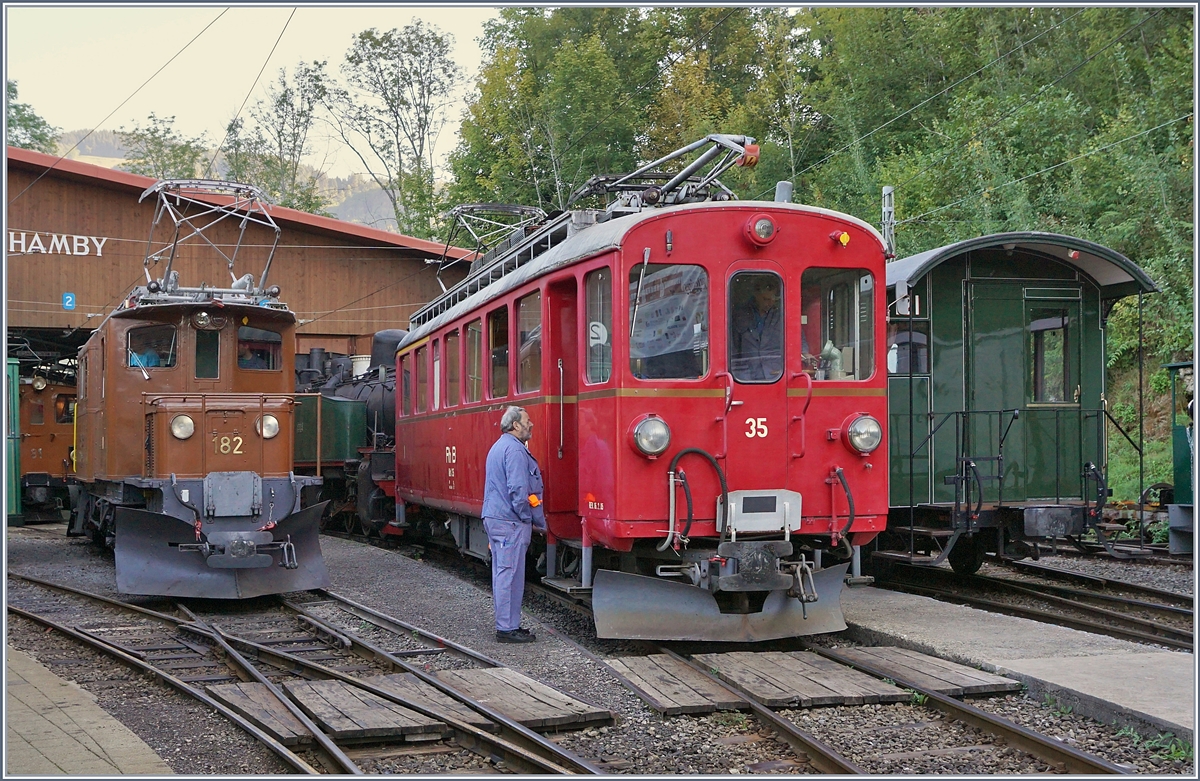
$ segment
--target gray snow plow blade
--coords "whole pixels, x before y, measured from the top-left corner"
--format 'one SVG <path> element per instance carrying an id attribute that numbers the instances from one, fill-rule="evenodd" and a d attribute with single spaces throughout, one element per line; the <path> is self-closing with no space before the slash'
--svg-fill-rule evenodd
<path id="1" fill-rule="evenodd" d="M 663 579 L 598 569 L 593 582 L 592 605 L 598 638 L 732 642 L 752 642 L 841 631 L 847 629 L 839 600 L 848 563 L 814 572 L 814 583 L 819 599 L 804 606 L 781 590 L 769 593 L 761 612 L 748 614 L 721 613 L 714 597 L 707 590 Z"/>
<path id="2" fill-rule="evenodd" d="M 217 556 L 212 567 L 200 551 L 180 551 L 177 544 L 196 544 L 194 528 L 191 523 L 163 514 L 128 508 L 118 508 L 115 515 L 116 525 L 115 555 L 118 592 L 128 594 L 225 599 L 237 599 L 327 587 L 331 585 L 319 544 L 319 521 L 327 503 L 322 502 L 279 520 L 271 531 L 276 542 L 285 540 L 289 535 L 294 546 L 298 566 L 293 570 L 281 566 L 281 551 L 271 551 L 272 564 L 264 567 L 230 568 Z M 206 524 L 206 530 L 228 527 Z"/>

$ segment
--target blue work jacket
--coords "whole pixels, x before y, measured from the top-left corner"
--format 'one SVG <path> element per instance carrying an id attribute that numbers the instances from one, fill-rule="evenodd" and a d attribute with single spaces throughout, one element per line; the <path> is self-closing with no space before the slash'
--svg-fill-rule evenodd
<path id="1" fill-rule="evenodd" d="M 484 497 L 482 517 L 532 524 L 535 529 L 545 530 L 544 508 L 540 503 L 543 499 L 543 479 L 537 462 L 524 444 L 510 433 L 505 432 L 490 449 L 486 462 Z M 530 501 L 530 495 L 536 496 L 539 504 L 534 507 Z"/>

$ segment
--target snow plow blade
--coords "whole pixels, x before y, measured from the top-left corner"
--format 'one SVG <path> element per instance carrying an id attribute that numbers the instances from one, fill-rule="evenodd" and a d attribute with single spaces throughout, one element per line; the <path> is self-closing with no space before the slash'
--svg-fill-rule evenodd
<path id="1" fill-rule="evenodd" d="M 848 563 L 816 571 L 813 575 L 818 601 L 804 605 L 781 590 L 769 593 L 761 612 L 746 614 L 722 613 L 710 591 L 658 578 L 598 569 L 593 582 L 592 606 L 598 638 L 659 640 L 733 642 L 753 642 L 841 631 L 846 629 L 840 598 Z"/>
<path id="2" fill-rule="evenodd" d="M 177 546 L 196 544 L 196 535 L 192 524 L 167 515 L 130 508 L 118 508 L 115 515 L 116 525 L 115 555 L 118 592 L 126 594 L 223 599 L 243 599 L 258 596 L 329 587 L 331 583 L 320 549 L 318 524 L 327 502 L 322 502 L 279 520 L 270 532 L 277 543 L 291 538 L 297 566 L 291 570 L 281 566 L 283 551 L 272 551 L 269 566 L 230 567 L 223 556 L 212 556 L 211 565 L 201 551 L 181 549 Z M 252 531 L 262 524 L 262 519 L 247 519 L 243 524 L 224 520 L 219 524 L 205 524 L 205 531 L 216 539 L 228 531 Z"/>

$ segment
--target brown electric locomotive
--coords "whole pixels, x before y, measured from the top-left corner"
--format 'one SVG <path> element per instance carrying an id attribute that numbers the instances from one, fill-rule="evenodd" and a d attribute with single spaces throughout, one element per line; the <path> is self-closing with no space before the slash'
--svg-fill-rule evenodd
<path id="1" fill-rule="evenodd" d="M 102 323 L 79 353 L 76 435 L 76 472 L 83 489 L 73 511 L 69 535 L 86 534 L 115 549 L 117 588 L 122 593 L 192 597 L 239 598 L 328 586 L 328 576 L 319 548 L 318 525 L 325 503 L 301 509 L 301 489 L 321 479 L 293 474 L 294 349 L 296 318 L 266 281 L 275 245 L 270 243 L 261 277 L 235 275 L 233 269 L 244 235 L 280 231 L 264 208 L 261 192 L 247 185 L 201 180 L 161 181 L 142 195 L 159 197 L 156 227 L 168 215 L 175 231 L 171 240 L 156 245 L 153 230 L 145 263 L 146 284 L 139 287 Z M 223 286 L 183 286 L 177 264 L 193 273 L 213 251 L 227 262 L 231 282 Z M 160 277 L 150 273 L 161 262 L 166 262 Z"/>

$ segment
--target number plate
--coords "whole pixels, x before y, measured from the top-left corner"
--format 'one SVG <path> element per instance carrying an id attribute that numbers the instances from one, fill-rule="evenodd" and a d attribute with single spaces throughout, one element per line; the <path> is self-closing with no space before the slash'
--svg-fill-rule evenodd
<path id="1" fill-rule="evenodd" d="M 239 455 L 243 454 L 244 437 L 239 434 L 231 434 L 213 433 L 212 438 L 213 449 L 216 455 Z"/>

